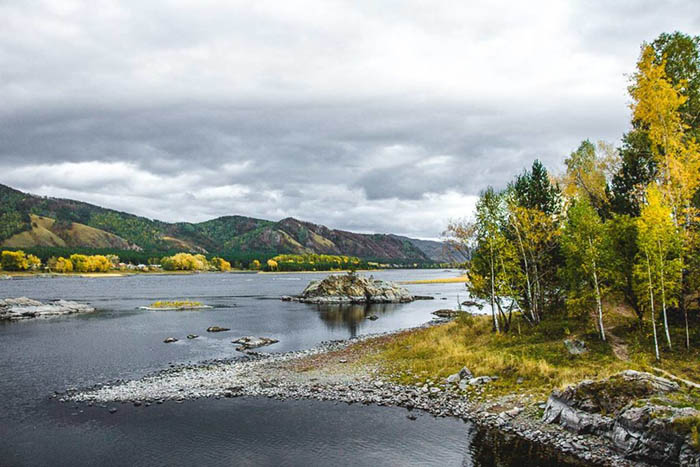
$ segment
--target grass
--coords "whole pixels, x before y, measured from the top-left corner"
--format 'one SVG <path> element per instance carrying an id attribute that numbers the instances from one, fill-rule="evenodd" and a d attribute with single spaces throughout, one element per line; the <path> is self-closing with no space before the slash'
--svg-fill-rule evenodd
<path id="1" fill-rule="evenodd" d="M 417 280 L 405 281 L 401 281 L 400 284 L 428 284 L 451 283 L 467 283 L 467 276 L 458 276 L 460 277 L 441 278 L 435 279 Z"/>
<path id="2" fill-rule="evenodd" d="M 204 305 L 203 303 L 195 301 L 183 300 L 185 301 L 156 301 L 149 305 L 150 308 L 179 308 L 177 309 L 194 308 L 203 307 Z"/>
<path id="3" fill-rule="evenodd" d="M 686 351 L 681 345 L 683 328 L 674 328 L 675 341 L 679 344 L 673 352 L 664 350 L 661 362 L 655 362 L 649 330 L 638 331 L 635 317 L 620 314 L 609 318 L 608 329 L 613 338 L 604 343 L 600 341 L 590 321 L 583 318 L 549 318 L 534 328 L 522 322 L 509 333 L 499 335 L 492 332 L 490 317 L 466 315 L 446 324 L 401 334 L 389 341 L 367 359 L 379 364 L 386 376 L 403 384 L 416 384 L 427 380 L 440 381 L 465 366 L 476 375 L 498 375 L 500 380 L 487 386 L 486 394 L 500 395 L 516 392 L 547 396 L 553 388 L 561 387 L 587 379 L 603 378 L 626 369 L 653 372 L 652 367 L 659 367 L 675 375 L 693 381 L 700 380 L 700 352 L 697 348 Z M 570 355 L 563 344 L 564 339 L 574 336 L 585 341 L 589 351 L 581 355 Z M 629 359 L 625 361 L 617 356 L 616 347 L 624 346 Z M 692 342 L 699 342 L 700 333 L 696 325 Z"/>

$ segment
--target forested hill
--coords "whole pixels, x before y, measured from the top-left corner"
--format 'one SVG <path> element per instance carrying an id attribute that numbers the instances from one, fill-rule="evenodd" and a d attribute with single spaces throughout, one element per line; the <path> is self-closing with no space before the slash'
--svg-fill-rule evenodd
<path id="1" fill-rule="evenodd" d="M 109 248 L 159 252 L 178 250 L 207 253 L 218 253 L 232 251 L 262 251 L 283 253 L 344 254 L 363 258 L 401 261 L 412 260 L 421 262 L 443 259 L 436 252 L 442 251 L 440 242 L 428 242 L 384 234 L 361 234 L 331 229 L 323 226 L 288 218 L 277 222 L 241 216 L 226 216 L 199 223 L 169 223 L 150 219 L 73 200 L 43 197 L 25 193 L 0 184 L 0 246 L 18 248 L 43 247 Z M 424 251 L 426 245 L 431 247 Z"/>

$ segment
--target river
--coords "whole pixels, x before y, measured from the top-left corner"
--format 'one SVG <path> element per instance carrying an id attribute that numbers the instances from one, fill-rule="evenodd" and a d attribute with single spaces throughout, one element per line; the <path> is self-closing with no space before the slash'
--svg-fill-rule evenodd
<path id="1" fill-rule="evenodd" d="M 467 298 L 463 283 L 407 285 L 414 294 L 435 296 L 435 300 L 372 307 L 320 308 L 313 305 L 280 301 L 279 296 L 298 294 L 310 281 L 326 274 L 209 274 L 187 275 L 142 275 L 98 278 L 66 277 L 41 277 L 0 281 L 0 298 L 25 296 L 41 300 L 60 298 L 88 302 L 98 309 L 92 314 L 0 324 L 0 466 L 49 465 L 301 465 L 555 465 L 530 447 L 512 444 L 505 451 L 494 438 L 467 421 L 419 414 L 417 420 L 409 420 L 405 409 L 311 401 L 281 401 L 251 398 L 173 402 L 147 407 L 120 406 L 114 415 L 103 408 L 61 403 L 49 397 L 54 391 L 85 387 L 115 379 L 133 379 L 176 364 L 239 356 L 231 339 L 247 335 L 274 337 L 281 342 L 264 348 L 267 353 L 311 348 L 320 342 L 416 326 L 431 320 L 431 312 L 440 308 L 454 308 L 458 300 Z M 157 300 L 185 299 L 200 301 L 214 308 L 200 311 L 145 311 L 136 309 Z M 375 277 L 390 280 L 427 279 L 458 275 L 457 271 L 415 270 L 375 271 Z M 231 332 L 208 334 L 205 328 L 214 325 L 230 328 Z M 179 337 L 179 343 L 163 344 L 164 337 Z M 185 340 L 186 334 L 199 334 L 199 339 Z M 375 321 L 366 319 L 371 313 L 379 317 Z"/>

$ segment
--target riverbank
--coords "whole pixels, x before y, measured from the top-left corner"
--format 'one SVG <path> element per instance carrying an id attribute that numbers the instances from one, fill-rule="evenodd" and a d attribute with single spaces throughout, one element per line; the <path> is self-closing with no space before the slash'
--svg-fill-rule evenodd
<path id="1" fill-rule="evenodd" d="M 85 390 L 75 391 L 55 396 L 61 399 L 100 405 L 113 411 L 117 410 L 115 403 L 130 403 L 141 406 L 171 401 L 182 402 L 188 399 L 249 396 L 282 399 L 312 399 L 405 407 L 410 411 L 418 409 L 440 417 L 460 417 L 486 427 L 517 436 L 543 448 L 552 449 L 588 465 L 641 465 L 621 458 L 609 443 L 597 436 L 573 434 L 554 424 L 548 424 L 541 421 L 546 398 L 543 391 L 534 391 L 526 383 L 518 391 L 504 391 L 510 385 L 505 373 L 492 383 L 469 385 L 464 391 L 454 384 L 447 384 L 441 376 L 414 375 L 411 381 L 406 381 L 406 373 L 397 369 L 395 360 L 387 358 L 392 349 L 420 336 L 455 328 L 456 323 L 430 324 L 419 328 L 341 341 L 328 342 L 308 350 L 276 354 L 247 353 L 243 358 L 210 361 L 171 368 L 137 380 L 116 381 Z M 478 367 L 473 367 L 474 375 L 481 375 Z M 464 364 L 454 359 L 451 364 Z"/>

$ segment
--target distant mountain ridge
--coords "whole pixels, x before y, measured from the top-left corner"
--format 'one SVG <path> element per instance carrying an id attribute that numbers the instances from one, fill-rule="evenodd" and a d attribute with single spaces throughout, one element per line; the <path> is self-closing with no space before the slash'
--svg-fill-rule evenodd
<path id="1" fill-rule="evenodd" d="M 390 234 L 362 234 L 339 230 L 291 218 L 273 221 L 241 216 L 225 216 L 199 223 L 167 223 L 74 200 L 36 196 L 0 184 L 0 246 L 19 248 L 43 246 L 105 248 L 153 251 L 168 251 L 177 250 L 206 253 L 219 253 L 229 251 L 265 251 L 283 253 L 343 254 L 368 259 L 423 262 L 445 260 L 441 242 L 418 240 Z"/>

